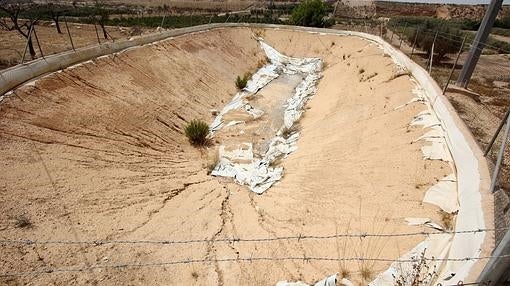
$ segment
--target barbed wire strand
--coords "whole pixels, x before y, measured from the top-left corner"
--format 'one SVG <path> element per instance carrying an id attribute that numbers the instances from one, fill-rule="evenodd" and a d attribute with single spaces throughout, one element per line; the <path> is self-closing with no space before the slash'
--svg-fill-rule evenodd
<path id="1" fill-rule="evenodd" d="M 464 261 L 471 261 L 484 260 L 496 258 L 508 258 L 510 255 L 503 255 L 499 256 L 485 256 L 477 257 L 455 258 L 428 258 L 422 257 L 414 259 L 398 259 L 376 258 L 352 257 L 348 258 L 320 257 L 308 257 L 304 256 L 300 257 L 294 257 L 290 256 L 286 257 L 247 257 L 225 258 L 213 259 L 209 258 L 199 259 L 191 259 L 171 261 L 167 262 L 130 263 L 112 264 L 98 264 L 90 266 L 73 268 L 47 268 L 35 271 L 23 272 L 0 273 L 0 277 L 25 276 L 45 274 L 58 273 L 80 272 L 89 271 L 97 269 L 110 269 L 133 268 L 164 267 L 173 265 L 216 262 L 245 262 L 268 261 L 303 261 L 307 262 L 316 261 L 330 261 L 334 262 L 343 261 L 361 261 L 382 262 L 413 263 L 426 261 L 437 262 L 455 261 L 459 262 Z"/>
<path id="2" fill-rule="evenodd" d="M 418 232 L 396 233 L 383 233 L 379 234 L 367 233 L 338 234 L 321 236 L 315 235 L 299 235 L 263 238 L 238 238 L 208 239 L 173 240 L 73 240 L 50 240 L 12 239 L 0 239 L 0 244 L 23 244 L 27 245 L 42 244 L 87 244 L 92 245 L 115 244 L 160 244 L 164 245 L 169 244 L 189 244 L 200 243 L 221 242 L 227 243 L 244 242 L 264 242 L 286 240 L 310 240 L 323 239 L 346 238 L 346 237 L 353 238 L 384 237 L 428 236 L 433 235 L 452 234 L 450 235 L 460 234 L 473 234 L 485 232 L 495 232 L 510 229 L 510 227 L 504 227 L 500 228 L 453 231 L 444 231 L 428 232 L 422 231 Z"/>
<path id="3" fill-rule="evenodd" d="M 439 34 L 437 35 L 442 35 L 442 38 L 451 40 L 460 43 L 462 42 L 463 36 L 458 35 L 441 31 L 430 30 L 418 29 L 419 33 L 424 33 L 429 35 L 434 36 L 436 32 Z M 503 48 L 494 46 L 489 44 L 485 42 L 475 41 L 473 38 L 473 42 L 472 42 L 467 46 L 471 46 L 476 44 L 480 44 L 484 47 L 482 48 L 478 48 L 476 49 L 481 50 L 486 47 L 504 52 L 505 53 L 510 53 L 510 51 Z M 401 37 L 402 35 L 397 34 L 396 32 L 397 36 Z M 457 38 L 460 40 L 456 40 L 452 38 Z"/>

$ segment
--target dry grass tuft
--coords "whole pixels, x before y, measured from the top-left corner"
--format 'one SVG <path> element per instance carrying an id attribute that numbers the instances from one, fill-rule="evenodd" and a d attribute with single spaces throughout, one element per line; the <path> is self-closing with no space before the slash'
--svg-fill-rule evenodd
<path id="1" fill-rule="evenodd" d="M 301 126 L 299 124 L 295 124 L 288 128 L 285 127 L 282 132 L 282 136 L 286 139 L 287 139 L 294 134 L 300 131 L 301 130 Z"/>
<path id="2" fill-rule="evenodd" d="M 259 69 L 266 65 L 269 61 L 267 57 L 266 57 L 259 59 L 257 63 L 257 69 Z"/>
<path id="3" fill-rule="evenodd" d="M 255 37 L 259 38 L 263 38 L 265 34 L 265 31 L 262 29 L 255 29 L 254 28 L 253 33 L 255 36 Z"/>
<path id="4" fill-rule="evenodd" d="M 366 264 L 361 266 L 360 271 L 361 278 L 365 281 L 371 281 L 374 277 L 374 272 L 373 268 Z"/>
<path id="5" fill-rule="evenodd" d="M 30 228 L 34 225 L 33 224 L 29 217 L 24 214 L 18 215 L 20 216 L 15 217 L 15 226 L 19 228 Z"/>
<path id="6" fill-rule="evenodd" d="M 346 268 L 341 268 L 340 272 L 341 278 L 345 278 L 348 279 L 350 276 L 351 275 L 349 270 Z"/>
<path id="7" fill-rule="evenodd" d="M 214 149 L 214 150 L 208 153 L 207 156 L 207 174 L 209 175 L 215 168 L 218 164 L 220 160 L 219 151 L 218 149 Z"/>
<path id="8" fill-rule="evenodd" d="M 441 221 L 443 226 L 446 230 L 452 230 L 454 226 L 455 218 L 456 213 L 449 213 L 442 210 L 438 211 L 441 217 Z"/>
<path id="9" fill-rule="evenodd" d="M 192 271 L 191 275 L 194 280 L 197 280 L 199 276 L 198 272 L 196 271 Z"/>

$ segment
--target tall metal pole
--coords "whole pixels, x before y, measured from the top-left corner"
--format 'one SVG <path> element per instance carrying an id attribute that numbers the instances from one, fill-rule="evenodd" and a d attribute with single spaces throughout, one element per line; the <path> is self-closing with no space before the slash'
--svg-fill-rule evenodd
<path id="1" fill-rule="evenodd" d="M 464 88 L 468 85 L 475 68 L 490 32 L 491 29 L 496 19 L 498 13 L 501 8 L 503 0 L 491 0 L 485 15 L 480 26 L 470 50 L 468 56 L 457 81 L 457 85 Z"/>
<path id="2" fill-rule="evenodd" d="M 66 29 L 67 30 L 71 45 L 73 50 L 75 51 L 75 49 L 71 34 L 69 29 L 66 17 L 64 17 Z"/>
<path id="3" fill-rule="evenodd" d="M 507 230 L 505 235 L 497 247 L 492 254 L 493 258 L 489 260 L 476 282 L 482 285 L 503 285 L 506 278 L 508 278 L 509 272 L 508 268 L 510 264 L 510 256 L 508 256 L 510 253 L 510 230 Z"/>
<path id="4" fill-rule="evenodd" d="M 448 87 L 452 77 L 457 64 L 464 47 L 464 46 L 467 36 L 464 36 L 461 46 L 458 53 L 455 61 L 450 72 L 449 77 L 447 81 L 443 90 L 443 95 L 444 95 Z"/>

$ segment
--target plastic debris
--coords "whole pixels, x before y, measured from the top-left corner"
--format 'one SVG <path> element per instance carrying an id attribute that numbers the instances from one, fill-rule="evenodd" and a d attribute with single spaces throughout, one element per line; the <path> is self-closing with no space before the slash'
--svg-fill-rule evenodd
<path id="1" fill-rule="evenodd" d="M 430 203 L 438 206 L 444 211 L 448 213 L 453 213 L 459 210 L 459 206 L 457 196 L 457 183 L 454 173 L 442 179 L 436 184 L 428 189 L 424 197 L 423 202 Z"/>
<path id="2" fill-rule="evenodd" d="M 247 102 L 246 97 L 255 95 L 262 88 L 278 77 L 283 74 L 302 74 L 304 78 L 295 89 L 293 95 L 286 101 L 284 113 L 284 123 L 280 130 L 291 127 L 301 117 L 306 103 L 316 92 L 316 86 L 321 76 L 322 62 L 320 58 L 296 58 L 285 56 L 264 42 L 259 38 L 260 44 L 270 62 L 258 70 L 251 78 L 244 89 L 235 95 L 231 102 L 226 105 L 219 113 L 210 126 L 210 132 L 213 134 L 223 128 L 243 123 L 243 121 L 235 121 L 225 122 L 224 115 L 233 110 L 243 110 L 255 119 L 263 115 L 265 111 L 254 108 Z M 235 150 L 226 150 L 224 146 L 220 146 L 219 155 L 219 163 L 210 174 L 214 176 L 232 177 L 238 184 L 248 185 L 251 191 L 261 194 L 282 178 L 283 174 L 283 167 L 275 167 L 271 166 L 273 162 L 288 155 L 297 149 L 297 141 L 300 133 L 295 133 L 287 138 L 277 135 L 270 141 L 267 151 L 259 158 L 255 158 L 252 143 L 244 143 Z"/>

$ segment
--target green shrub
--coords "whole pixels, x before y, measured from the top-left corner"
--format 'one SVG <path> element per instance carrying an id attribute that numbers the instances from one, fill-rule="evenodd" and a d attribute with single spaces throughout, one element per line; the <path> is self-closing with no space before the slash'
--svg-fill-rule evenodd
<path id="1" fill-rule="evenodd" d="M 405 36 L 411 45 L 416 37 L 416 46 L 427 53 L 428 57 L 432 51 L 432 46 L 437 31 L 438 35 L 434 45 L 434 54 L 436 54 L 433 60 L 439 62 L 444 59 L 446 54 L 455 53 L 458 51 L 460 45 L 459 43 L 464 35 L 459 29 L 447 25 L 443 25 L 439 22 L 435 20 L 425 20 L 423 24 L 414 29 L 408 29 L 410 33 L 405 35 Z M 419 33 L 417 39 L 415 33 Z"/>
<path id="2" fill-rule="evenodd" d="M 328 25 L 333 24 L 329 21 L 324 21 L 327 14 L 327 7 L 323 0 L 303 0 L 293 11 L 291 17 L 291 23 L 295 25 L 309 26 L 314 27 L 323 27 L 327 24 Z"/>
<path id="3" fill-rule="evenodd" d="M 238 89 L 241 90 L 245 88 L 249 79 L 251 76 L 251 74 L 247 73 L 246 73 L 242 76 L 244 77 L 237 76 L 236 81 L 235 79 L 235 84 Z"/>
<path id="4" fill-rule="evenodd" d="M 191 143 L 192 144 L 196 146 L 201 146 L 206 145 L 209 141 L 208 135 L 209 133 L 209 128 L 208 124 L 201 120 L 193 119 L 195 120 L 191 120 L 185 128 L 185 134 Z"/>

